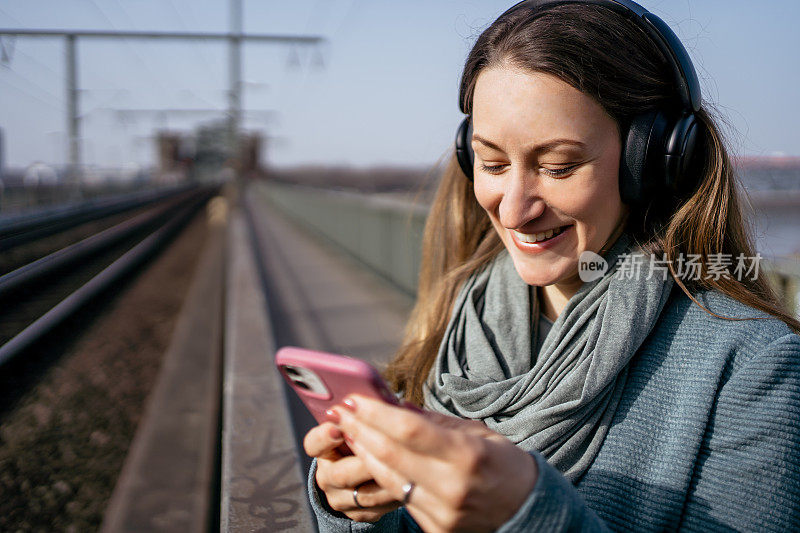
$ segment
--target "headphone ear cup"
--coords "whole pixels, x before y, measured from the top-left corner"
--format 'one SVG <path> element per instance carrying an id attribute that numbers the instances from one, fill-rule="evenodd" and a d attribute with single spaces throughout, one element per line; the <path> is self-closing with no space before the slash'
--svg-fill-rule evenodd
<path id="1" fill-rule="evenodd" d="M 619 188 L 623 203 L 631 205 L 646 205 L 650 201 L 655 190 L 659 189 L 664 180 L 664 134 L 667 124 L 665 116 L 659 110 L 651 110 L 634 117 L 631 121 L 628 129 L 620 163 Z"/>
<path id="2" fill-rule="evenodd" d="M 473 180 L 474 157 L 474 153 L 471 146 L 472 136 L 473 131 L 471 121 L 471 117 L 467 115 L 458 127 L 455 143 L 455 149 L 456 157 L 460 167 L 469 180 Z"/>
<path id="3" fill-rule="evenodd" d="M 678 118 L 667 140 L 665 159 L 665 183 L 676 195 L 684 195 L 693 191 L 696 184 L 690 181 L 689 169 L 701 129 L 700 123 L 695 114 L 685 114 Z"/>

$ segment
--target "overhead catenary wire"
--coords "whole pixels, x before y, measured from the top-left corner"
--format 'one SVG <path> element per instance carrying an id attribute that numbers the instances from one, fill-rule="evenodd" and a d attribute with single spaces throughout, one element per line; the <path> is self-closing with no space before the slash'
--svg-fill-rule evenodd
<path id="1" fill-rule="evenodd" d="M 15 56 L 18 54 L 26 58 L 26 60 L 38 66 L 54 75 L 57 79 L 61 79 L 63 76 L 63 72 L 58 72 L 48 65 L 22 50 L 17 44 L 14 51 Z M 13 64 L 9 64 L 9 68 L 13 68 Z"/>
<path id="2" fill-rule="evenodd" d="M 123 4 L 120 0 L 117 0 L 117 5 L 121 13 L 132 23 L 132 19 L 129 13 L 125 8 Z M 218 105 L 205 99 L 201 97 L 189 87 L 187 88 L 191 94 L 208 105 L 215 106 L 213 105 Z M 150 69 L 151 75 L 156 76 L 151 69 Z M 192 46 L 196 47 L 197 45 L 195 44 Z M 200 59 L 202 60 L 202 56 Z"/>
<path id="3" fill-rule="evenodd" d="M 52 102 L 44 99 L 40 97 L 34 95 L 29 92 L 14 85 L 9 82 L 9 80 L 6 80 L 0 77 L 0 81 L 6 84 L 17 91 L 22 95 L 26 97 L 53 108 L 60 111 L 63 110 L 63 105 L 59 106 Z M 63 104 L 63 101 L 59 102 Z"/>
<path id="4" fill-rule="evenodd" d="M 0 35 L 9 36 L 66 37 L 69 43 L 82 42 L 86 40 L 122 38 L 122 39 L 163 40 L 183 41 L 190 40 L 211 40 L 231 42 L 235 37 L 230 32 L 194 32 L 144 31 L 133 30 L 129 31 L 109 30 L 54 30 L 0 28 Z M 76 119 L 76 92 L 74 84 L 70 83 L 73 88 L 69 93 L 67 100 L 70 147 L 70 161 L 80 164 L 75 148 L 81 142 L 85 143 L 88 151 L 90 140 L 79 133 L 80 125 Z M 241 42 L 286 43 L 316 44 L 325 40 L 319 36 L 280 34 L 243 34 L 237 37 Z M 154 74 L 137 50 L 133 50 L 134 55 L 153 78 L 153 82 L 161 87 L 160 95 L 168 92 L 161 79 Z M 94 0 L 89 0 L 93 9 L 98 12 L 113 28 L 114 24 L 109 17 L 106 4 L 101 5 Z M 187 91 L 198 100 L 211 103 L 211 100 L 205 98 L 191 88 Z M 120 10 L 126 17 L 130 17 L 120 5 Z M 74 51 L 67 57 L 75 57 Z M 75 64 L 73 58 L 68 64 Z M 68 47 L 69 51 L 73 51 L 74 47 Z M 68 74 L 74 71 L 68 68 Z"/>
<path id="5" fill-rule="evenodd" d="M 57 71 L 20 49 L 19 44 L 15 42 L 14 55 L 18 54 L 24 57 L 30 62 L 37 65 L 53 74 L 59 79 L 63 78 L 63 73 Z M 18 70 L 14 70 L 10 64 L 8 70 L 0 70 L 0 73 L 10 71 L 15 73 L 19 78 L 35 87 L 55 100 L 63 106 L 67 104 L 62 98 L 52 93 L 37 83 L 30 80 L 20 74 Z M 0 14 L 2 14 L 18 24 L 22 24 L 21 21 L 6 11 L 0 8 Z M 52 103 L 39 100 L 48 105 L 52 105 Z M 38 99 L 31 95 L 27 95 L 33 98 Z M 16 87 L 17 90 L 22 90 Z"/>
<path id="6" fill-rule="evenodd" d="M 182 14 L 176 7 L 173 0 L 168 0 L 167 5 L 173 13 L 177 20 L 179 25 L 184 30 L 188 32 L 189 28 L 185 22 Z M 196 57 L 200 60 L 201 64 L 207 65 L 211 63 L 204 49 L 196 43 L 191 43 L 192 49 Z M 221 104 L 212 102 L 198 95 L 199 94 L 189 86 L 188 90 L 199 100 L 211 106 L 217 106 Z"/>
<path id="7" fill-rule="evenodd" d="M 135 56 L 139 63 L 145 70 L 153 81 L 160 87 L 160 94 L 165 95 L 169 93 L 168 89 L 161 79 L 150 67 L 139 52 L 138 48 L 131 43 L 128 39 L 123 39 L 128 49 Z M 91 3 L 97 12 L 99 12 L 106 22 L 111 28 L 116 30 L 118 28 L 102 8 L 97 4 L 96 0 L 91 0 Z M 124 9 L 121 3 L 117 2 L 117 6 L 122 14 L 127 20 L 131 28 L 135 27 L 130 16 Z"/>
<path id="8" fill-rule="evenodd" d="M 144 59 L 139 53 L 137 48 L 132 45 L 128 39 L 123 39 L 129 49 L 136 57 L 141 66 L 148 72 L 151 78 L 159 87 L 161 91 L 161 94 L 166 94 L 169 92 L 163 83 L 160 77 L 156 76 L 155 74 Z M 102 8 L 101 9 L 95 0 L 91 0 L 91 5 L 93 5 L 96 11 L 102 16 L 112 29 L 117 30 L 117 26 L 110 19 Z M 120 4 L 120 10 L 128 19 L 128 21 L 132 23 L 129 15 L 122 9 Z"/>
<path id="9" fill-rule="evenodd" d="M 13 76 L 33 87 L 37 90 L 45 94 L 63 106 L 67 105 L 64 99 L 51 92 L 37 83 L 20 74 L 18 71 L 12 70 L 8 70 L 11 74 Z M 0 74 L 0 80 L 3 80 L 3 76 Z"/>

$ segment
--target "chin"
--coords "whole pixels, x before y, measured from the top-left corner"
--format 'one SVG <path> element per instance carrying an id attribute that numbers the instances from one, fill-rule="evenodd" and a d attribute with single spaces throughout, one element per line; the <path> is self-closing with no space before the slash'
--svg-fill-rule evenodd
<path id="1" fill-rule="evenodd" d="M 544 257 L 531 258 L 522 256 L 514 251 L 511 251 L 511 256 L 516 270 L 521 279 L 529 285 L 538 286 L 545 286 L 552 285 L 566 279 L 573 277 L 577 270 L 577 261 L 570 258 L 562 257 L 551 259 Z"/>

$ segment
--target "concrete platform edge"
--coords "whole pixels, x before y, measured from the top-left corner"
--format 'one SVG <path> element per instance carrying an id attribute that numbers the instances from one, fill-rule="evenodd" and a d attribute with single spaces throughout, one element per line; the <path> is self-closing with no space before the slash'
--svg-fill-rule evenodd
<path id="1" fill-rule="evenodd" d="M 135 531 L 202 531 L 206 529 L 215 503 L 211 501 L 217 458 L 220 365 L 222 337 L 222 256 L 224 227 L 212 226 L 177 323 L 154 388 L 106 511 L 101 531 L 105 533 Z"/>
<path id="2" fill-rule="evenodd" d="M 273 363 L 275 344 L 266 300 L 261 285 L 245 216 L 240 207 L 231 213 L 228 238 L 224 356 L 220 531 L 315 531 L 315 526 L 308 507 L 305 485 L 294 440 L 281 378 Z"/>

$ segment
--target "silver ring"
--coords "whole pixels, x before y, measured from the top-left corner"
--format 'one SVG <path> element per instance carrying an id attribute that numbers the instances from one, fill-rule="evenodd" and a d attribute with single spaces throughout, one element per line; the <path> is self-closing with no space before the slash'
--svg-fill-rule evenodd
<path id="1" fill-rule="evenodd" d="M 410 481 L 402 486 L 403 496 L 402 503 L 404 506 L 408 504 L 412 493 L 415 487 L 416 486 L 414 482 Z"/>
<path id="2" fill-rule="evenodd" d="M 361 485 L 359 485 L 354 488 L 353 493 L 353 500 L 358 509 L 365 509 L 365 507 L 360 504 L 358 500 L 358 491 Z"/>

